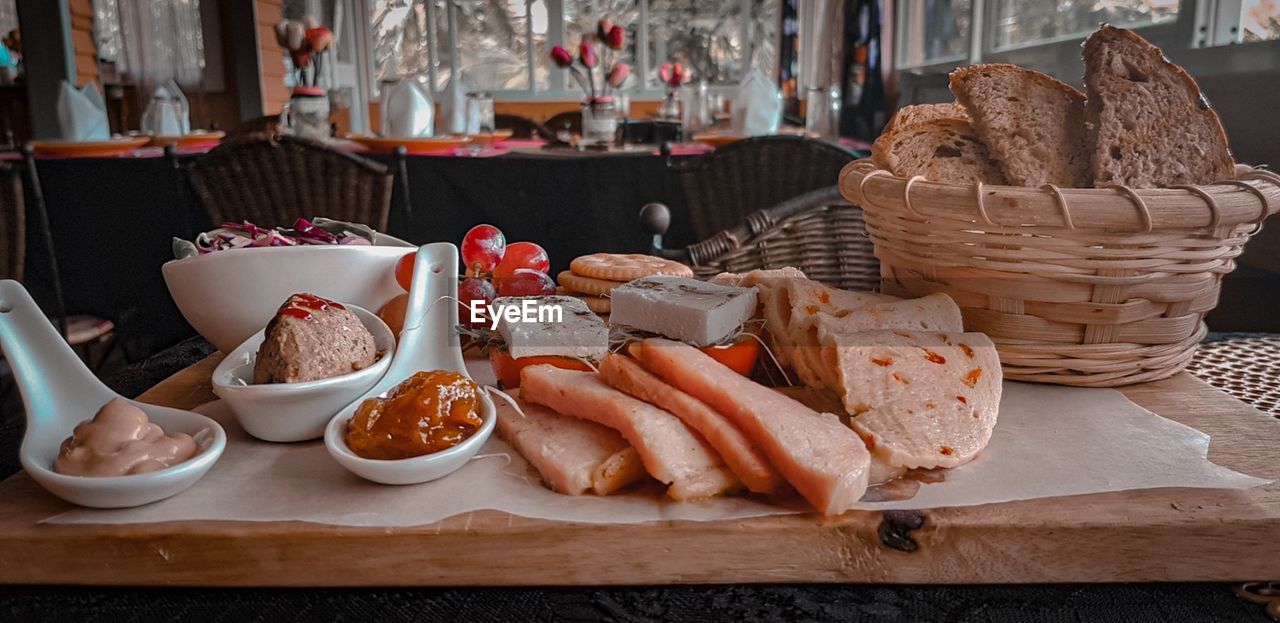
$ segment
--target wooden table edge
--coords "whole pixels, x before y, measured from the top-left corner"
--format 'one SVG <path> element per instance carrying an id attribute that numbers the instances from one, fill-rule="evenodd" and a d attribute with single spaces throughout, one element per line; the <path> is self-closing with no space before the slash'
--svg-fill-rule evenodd
<path id="1" fill-rule="evenodd" d="M 489 510 L 465 514 L 430 525 L 405 528 L 358 528 L 299 522 L 192 521 L 121 525 L 53 525 L 34 522 L 68 508 L 22 475 L 0 485 L 28 503 L 0 510 L 0 584 L 88 584 L 202 586 L 430 586 L 828 582 L 922 583 L 938 584 L 1175 581 L 1236 581 L 1280 577 L 1280 484 L 1245 490 L 1161 489 L 1096 494 L 914 512 L 852 512 L 834 519 L 803 515 L 711 522 L 666 522 L 605 526 L 542 521 Z M 1178 418 L 1215 436 L 1210 457 L 1229 467 L 1272 479 L 1280 477 L 1280 466 L 1262 464 L 1280 443 L 1280 422 L 1185 374 L 1175 378 L 1120 390 L 1137 403 L 1157 412 L 1166 404 L 1201 411 Z M 207 378 L 222 357 L 217 353 L 163 381 L 139 399 L 187 409 L 212 399 Z"/>

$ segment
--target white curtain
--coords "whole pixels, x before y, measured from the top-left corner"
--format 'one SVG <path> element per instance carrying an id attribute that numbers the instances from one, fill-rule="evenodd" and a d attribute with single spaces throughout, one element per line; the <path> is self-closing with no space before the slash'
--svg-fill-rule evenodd
<path id="1" fill-rule="evenodd" d="M 200 0 L 107 0 L 116 5 L 119 31 L 119 53 L 116 58 L 116 69 L 124 76 L 145 87 L 161 84 L 171 79 L 182 85 L 193 85 L 199 83 L 202 77 L 205 61 L 200 9 Z"/>

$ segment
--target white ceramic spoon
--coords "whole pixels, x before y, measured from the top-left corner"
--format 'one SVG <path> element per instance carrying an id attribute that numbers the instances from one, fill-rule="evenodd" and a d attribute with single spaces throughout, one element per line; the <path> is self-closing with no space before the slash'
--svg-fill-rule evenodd
<path id="1" fill-rule="evenodd" d="M 129 401 L 144 411 L 149 419 L 168 433 L 182 432 L 193 436 L 200 449 L 195 457 L 174 466 L 149 473 L 110 477 L 71 476 L 53 472 L 53 466 L 62 441 L 71 435 L 76 424 L 93 417 L 102 406 L 118 396 L 99 381 L 85 366 L 41 311 L 25 289 L 15 280 L 0 281 L 0 344 L 13 371 L 24 402 L 27 425 L 20 451 L 21 464 L 31 478 L 56 496 L 78 505 L 100 508 L 116 508 L 138 506 L 167 498 L 183 491 L 200 479 L 220 457 L 226 445 L 226 433 L 215 420 L 192 412 Z"/>
<path id="2" fill-rule="evenodd" d="M 364 399 L 381 396 L 420 370 L 451 370 L 469 377 L 454 328 L 457 323 L 457 279 L 458 249 L 451 243 L 433 243 L 419 248 L 404 323 L 398 346 L 386 375 L 370 391 L 347 406 L 330 420 L 325 432 L 325 446 L 336 461 L 354 474 L 378 483 L 399 485 L 426 482 L 446 476 L 466 464 L 487 441 L 495 427 L 496 409 L 487 394 L 482 394 L 480 416 L 483 424 L 474 434 L 459 444 L 449 449 L 413 458 L 393 460 L 366 459 L 353 453 L 344 441 L 347 423 Z"/>

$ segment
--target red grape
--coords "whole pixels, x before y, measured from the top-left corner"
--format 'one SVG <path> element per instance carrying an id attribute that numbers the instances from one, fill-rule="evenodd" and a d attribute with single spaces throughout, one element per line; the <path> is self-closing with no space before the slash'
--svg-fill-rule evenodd
<path id="1" fill-rule="evenodd" d="M 398 260 L 394 271 L 396 280 L 401 287 L 407 292 L 411 287 L 414 268 L 416 260 L 416 251 L 405 255 Z"/>
<path id="2" fill-rule="evenodd" d="M 461 281 L 458 287 L 459 309 L 459 321 L 463 326 L 472 327 L 476 324 L 472 322 L 471 306 L 476 306 L 480 309 L 479 313 L 481 318 L 487 318 L 487 310 L 486 305 L 490 304 L 497 297 L 497 293 L 492 283 L 484 279 L 468 278 Z"/>
<path id="3" fill-rule="evenodd" d="M 465 273 L 469 275 L 476 276 L 493 271 L 503 259 L 506 246 L 505 235 L 499 229 L 491 225 L 483 224 L 472 227 L 463 238 L 460 251 Z"/>
<path id="4" fill-rule="evenodd" d="M 508 246 L 502 260 L 493 271 L 494 280 L 501 286 L 502 281 L 519 269 L 528 269 L 544 273 L 549 272 L 550 264 L 547 254 L 543 248 L 533 242 L 517 242 Z"/>
<path id="5" fill-rule="evenodd" d="M 554 294 L 556 290 L 555 282 L 544 272 L 526 268 L 519 268 L 500 282 L 498 291 L 501 296 L 538 296 Z"/>

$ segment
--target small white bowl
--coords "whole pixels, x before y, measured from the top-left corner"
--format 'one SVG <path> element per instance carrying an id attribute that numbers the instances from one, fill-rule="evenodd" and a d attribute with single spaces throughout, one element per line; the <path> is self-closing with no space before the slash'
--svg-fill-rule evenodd
<path id="1" fill-rule="evenodd" d="M 472 435 L 454 447 L 437 452 L 412 458 L 389 460 L 371 459 L 360 457 L 350 450 L 345 439 L 349 416 L 345 409 L 331 420 L 325 432 L 325 445 L 331 456 L 346 469 L 365 479 L 382 484 L 393 485 L 405 485 L 423 483 L 445 477 L 465 465 L 484 445 L 491 435 L 496 425 L 496 409 L 487 394 L 481 393 L 481 427 Z"/>
<path id="2" fill-rule="evenodd" d="M 280 302 L 296 292 L 309 292 L 325 298 L 376 310 L 403 291 L 394 279 L 394 268 L 398 260 L 415 247 L 402 240 L 379 233 L 375 245 L 317 245 L 250 248 L 227 250 L 167 262 L 162 267 L 163 276 L 172 298 L 186 320 L 221 352 L 228 353 L 267 324 L 276 311 Z"/>
<path id="3" fill-rule="evenodd" d="M 130 401 L 145 412 L 149 420 L 158 425 L 167 433 L 185 433 L 193 437 L 199 449 L 194 457 L 170 467 L 147 473 L 119 476 L 79 476 L 56 473 L 52 467 L 62 439 L 71 434 L 70 429 L 45 441 L 38 434 L 25 439 L 20 458 L 25 471 L 46 490 L 71 503 L 92 508 L 123 508 L 140 506 L 168 498 L 184 491 L 205 475 L 222 454 L 227 441 L 225 430 L 213 420 L 197 413 Z"/>
<path id="4" fill-rule="evenodd" d="M 252 384 L 256 354 L 265 337 L 265 329 L 259 331 L 233 350 L 215 370 L 212 376 L 213 392 L 227 402 L 242 428 L 256 438 L 272 442 L 292 442 L 318 439 L 324 435 L 326 423 L 348 404 L 374 387 L 390 367 L 396 339 L 390 328 L 375 314 L 361 307 L 344 303 L 361 321 L 373 336 L 379 355 L 378 359 L 373 365 L 358 371 L 336 377 L 299 383 Z"/>

